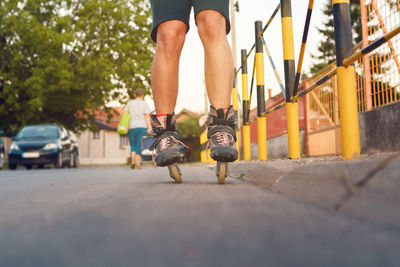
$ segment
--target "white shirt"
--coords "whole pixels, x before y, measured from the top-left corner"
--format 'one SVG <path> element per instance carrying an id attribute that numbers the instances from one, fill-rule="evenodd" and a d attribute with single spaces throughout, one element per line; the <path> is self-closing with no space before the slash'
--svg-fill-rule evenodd
<path id="1" fill-rule="evenodd" d="M 145 114 L 150 114 L 151 110 L 147 104 L 144 100 L 133 99 L 128 102 L 125 108 L 125 111 L 129 111 L 130 117 L 129 129 L 136 128 L 147 128 L 146 122 L 145 119 Z"/>

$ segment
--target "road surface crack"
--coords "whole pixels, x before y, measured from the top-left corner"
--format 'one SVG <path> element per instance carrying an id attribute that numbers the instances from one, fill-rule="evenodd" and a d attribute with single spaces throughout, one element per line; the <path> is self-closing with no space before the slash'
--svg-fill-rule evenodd
<path id="1" fill-rule="evenodd" d="M 354 194 L 356 192 L 362 189 L 372 178 L 376 176 L 377 173 L 381 171 L 391 162 L 400 155 L 400 153 L 396 153 L 392 155 L 391 155 L 379 162 L 377 167 L 370 171 L 366 176 L 356 183 L 354 188 L 352 190 L 348 183 L 346 178 L 344 174 L 341 175 L 341 180 L 346 191 L 346 196 L 341 199 L 334 207 L 337 211 L 338 210 L 344 206 L 351 198 Z"/>

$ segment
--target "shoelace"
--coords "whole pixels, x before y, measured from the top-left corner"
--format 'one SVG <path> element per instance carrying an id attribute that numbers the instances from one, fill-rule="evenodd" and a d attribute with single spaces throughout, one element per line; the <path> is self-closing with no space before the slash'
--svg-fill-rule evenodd
<path id="1" fill-rule="evenodd" d="M 229 142 L 231 142 L 234 140 L 232 135 L 226 132 L 217 132 L 210 136 L 210 137 L 207 143 L 206 147 L 206 151 L 208 151 L 209 146 L 211 138 L 212 140 L 214 136 L 216 137 L 218 145 L 222 145 L 226 146 L 230 145 Z M 208 153 L 206 153 L 206 157 L 208 161 Z"/>
<path id="2" fill-rule="evenodd" d="M 232 135 L 226 132 L 217 132 L 211 136 L 210 137 L 211 140 L 214 137 L 216 137 L 218 145 L 222 145 L 226 146 L 231 144 L 229 143 L 233 141 L 233 139 Z"/>
<path id="3" fill-rule="evenodd" d="M 159 147 L 160 145 L 160 150 L 163 150 L 169 147 L 172 142 L 176 142 L 176 143 L 180 144 L 189 149 L 189 147 L 187 146 L 182 142 L 176 138 L 172 136 L 168 136 L 160 140 Z M 154 165 L 156 165 L 155 158 L 155 148 L 152 153 L 152 160 Z"/>
<path id="4" fill-rule="evenodd" d="M 169 147 L 172 141 L 178 141 L 175 137 L 171 136 L 164 138 L 160 141 L 159 147 L 160 145 L 160 150 L 163 150 Z"/>

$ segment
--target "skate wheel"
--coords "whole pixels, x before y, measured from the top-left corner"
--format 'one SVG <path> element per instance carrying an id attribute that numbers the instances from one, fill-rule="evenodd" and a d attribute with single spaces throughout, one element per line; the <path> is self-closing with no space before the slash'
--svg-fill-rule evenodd
<path id="1" fill-rule="evenodd" d="M 227 169 L 228 163 L 224 162 L 218 162 L 217 165 L 217 171 L 218 183 L 220 184 L 224 184 L 225 182 L 225 178 L 227 174 Z"/>
<path id="2" fill-rule="evenodd" d="M 168 166 L 169 171 L 171 178 L 173 178 L 178 184 L 182 182 L 181 175 L 181 173 L 178 166 L 175 164 Z"/>

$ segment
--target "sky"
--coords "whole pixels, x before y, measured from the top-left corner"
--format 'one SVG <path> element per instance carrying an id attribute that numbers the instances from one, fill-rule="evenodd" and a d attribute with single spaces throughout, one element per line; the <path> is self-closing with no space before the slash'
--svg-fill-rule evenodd
<path id="1" fill-rule="evenodd" d="M 186 38 L 185 44 L 181 55 L 179 77 L 179 92 L 175 112 L 178 113 L 185 108 L 195 112 L 204 113 L 206 106 L 204 72 L 204 58 L 203 47 L 197 33 L 192 11 L 190 24 L 191 26 Z M 239 12 L 235 12 L 236 24 L 237 66 L 240 66 L 240 49 L 246 49 L 249 51 L 255 40 L 254 33 L 254 22 L 258 20 L 262 21 L 264 26 L 271 16 L 280 1 L 278 0 L 239 0 Z M 281 23 L 280 11 L 279 11 L 274 20 L 264 34 L 266 42 L 282 80 L 284 80 Z M 321 11 L 323 4 L 328 0 L 316 0 L 314 5 L 307 45 L 303 66 L 303 72 L 307 71 L 312 62 L 310 56 L 311 52 L 317 50 L 318 41 L 323 37 L 318 34 L 316 27 L 321 25 L 326 20 Z M 296 64 L 297 64 L 298 57 L 309 0 L 292 0 L 292 10 L 294 33 L 294 45 Z M 279 86 L 274 75 L 268 59 L 265 53 L 265 88 L 272 88 L 272 95 L 279 94 L 280 90 Z M 248 64 L 249 82 L 250 84 L 254 53 L 251 58 Z M 239 73 L 237 81 L 239 94 L 241 98 L 241 75 Z M 147 96 L 146 101 L 153 110 L 154 107 L 151 98 Z M 252 108 L 255 107 L 255 97 L 253 97 Z M 227 37 L 231 44 L 231 33 Z"/>

